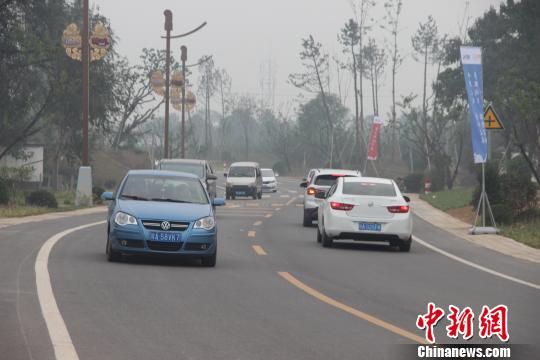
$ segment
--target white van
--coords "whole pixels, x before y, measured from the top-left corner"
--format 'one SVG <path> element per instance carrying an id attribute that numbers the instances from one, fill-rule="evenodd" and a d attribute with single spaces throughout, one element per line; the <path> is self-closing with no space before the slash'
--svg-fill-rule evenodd
<path id="1" fill-rule="evenodd" d="M 226 182 L 226 199 L 234 199 L 238 196 L 250 196 L 254 199 L 262 199 L 262 179 L 261 170 L 259 164 L 255 162 L 236 162 L 231 165 L 225 175 L 227 179 Z"/>

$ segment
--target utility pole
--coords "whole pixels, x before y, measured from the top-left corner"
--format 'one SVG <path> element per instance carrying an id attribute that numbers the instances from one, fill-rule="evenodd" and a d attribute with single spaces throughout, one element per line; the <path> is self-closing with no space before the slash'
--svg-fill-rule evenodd
<path id="1" fill-rule="evenodd" d="M 172 22 L 172 12 L 168 9 L 164 11 L 165 20 L 166 42 L 165 76 L 165 113 L 164 136 L 164 157 L 166 160 L 169 156 L 169 146 L 168 142 L 169 126 L 169 112 L 170 78 L 170 46 L 171 32 L 173 27 Z"/>
<path id="2" fill-rule="evenodd" d="M 184 81 L 184 85 L 182 88 L 182 100 L 181 123 L 181 158 L 185 158 L 185 121 L 186 91 L 187 82 L 186 77 L 186 72 L 187 50 L 187 46 L 181 46 L 181 51 L 182 73 Z"/>

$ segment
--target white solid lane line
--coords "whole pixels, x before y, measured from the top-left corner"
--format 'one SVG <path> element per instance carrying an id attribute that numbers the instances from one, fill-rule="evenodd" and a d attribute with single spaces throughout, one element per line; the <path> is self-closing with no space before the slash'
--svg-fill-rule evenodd
<path id="1" fill-rule="evenodd" d="M 467 260 L 447 252 L 437 247 L 422 240 L 415 236 L 413 236 L 413 240 L 418 243 L 426 247 L 447 257 L 459 262 L 477 269 L 508 280 L 530 287 L 536 289 L 540 290 L 540 285 L 525 281 L 496 271 Z"/>
<path id="2" fill-rule="evenodd" d="M 78 360 L 79 358 L 58 307 L 52 288 L 50 276 L 48 269 L 48 261 L 51 250 L 56 243 L 65 236 L 71 233 L 90 227 L 106 223 L 106 221 L 100 221 L 68 229 L 52 236 L 42 245 L 36 258 L 35 265 L 36 282 L 38 298 L 43 316 L 46 323 L 49 334 L 54 350 L 56 360 Z"/>

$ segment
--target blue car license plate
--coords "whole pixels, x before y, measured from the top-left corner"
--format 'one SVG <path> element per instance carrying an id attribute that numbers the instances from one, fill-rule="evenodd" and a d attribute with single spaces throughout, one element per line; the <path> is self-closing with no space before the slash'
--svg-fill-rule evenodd
<path id="1" fill-rule="evenodd" d="M 371 231 L 380 232 L 381 230 L 381 224 L 375 223 L 359 223 L 359 230 Z"/>
<path id="2" fill-rule="evenodd" d="M 149 240 L 153 241 L 168 242 L 181 242 L 182 238 L 182 234 L 180 233 L 159 232 L 150 232 L 149 235 Z"/>
<path id="3" fill-rule="evenodd" d="M 236 191 L 236 195 L 244 195 L 247 193 L 244 191 Z"/>

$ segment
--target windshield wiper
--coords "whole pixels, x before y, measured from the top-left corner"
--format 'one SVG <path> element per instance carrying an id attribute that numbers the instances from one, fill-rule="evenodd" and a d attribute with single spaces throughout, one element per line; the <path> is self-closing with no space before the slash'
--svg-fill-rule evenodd
<path id="1" fill-rule="evenodd" d="M 146 198 L 135 195 L 129 195 L 123 194 L 119 197 L 124 198 L 126 198 L 134 200 L 138 200 L 147 201 L 149 200 Z"/>
<path id="2" fill-rule="evenodd" d="M 180 203 L 192 203 L 194 202 L 182 200 L 171 199 L 169 198 L 153 198 L 150 200 L 155 201 L 169 202 Z"/>

